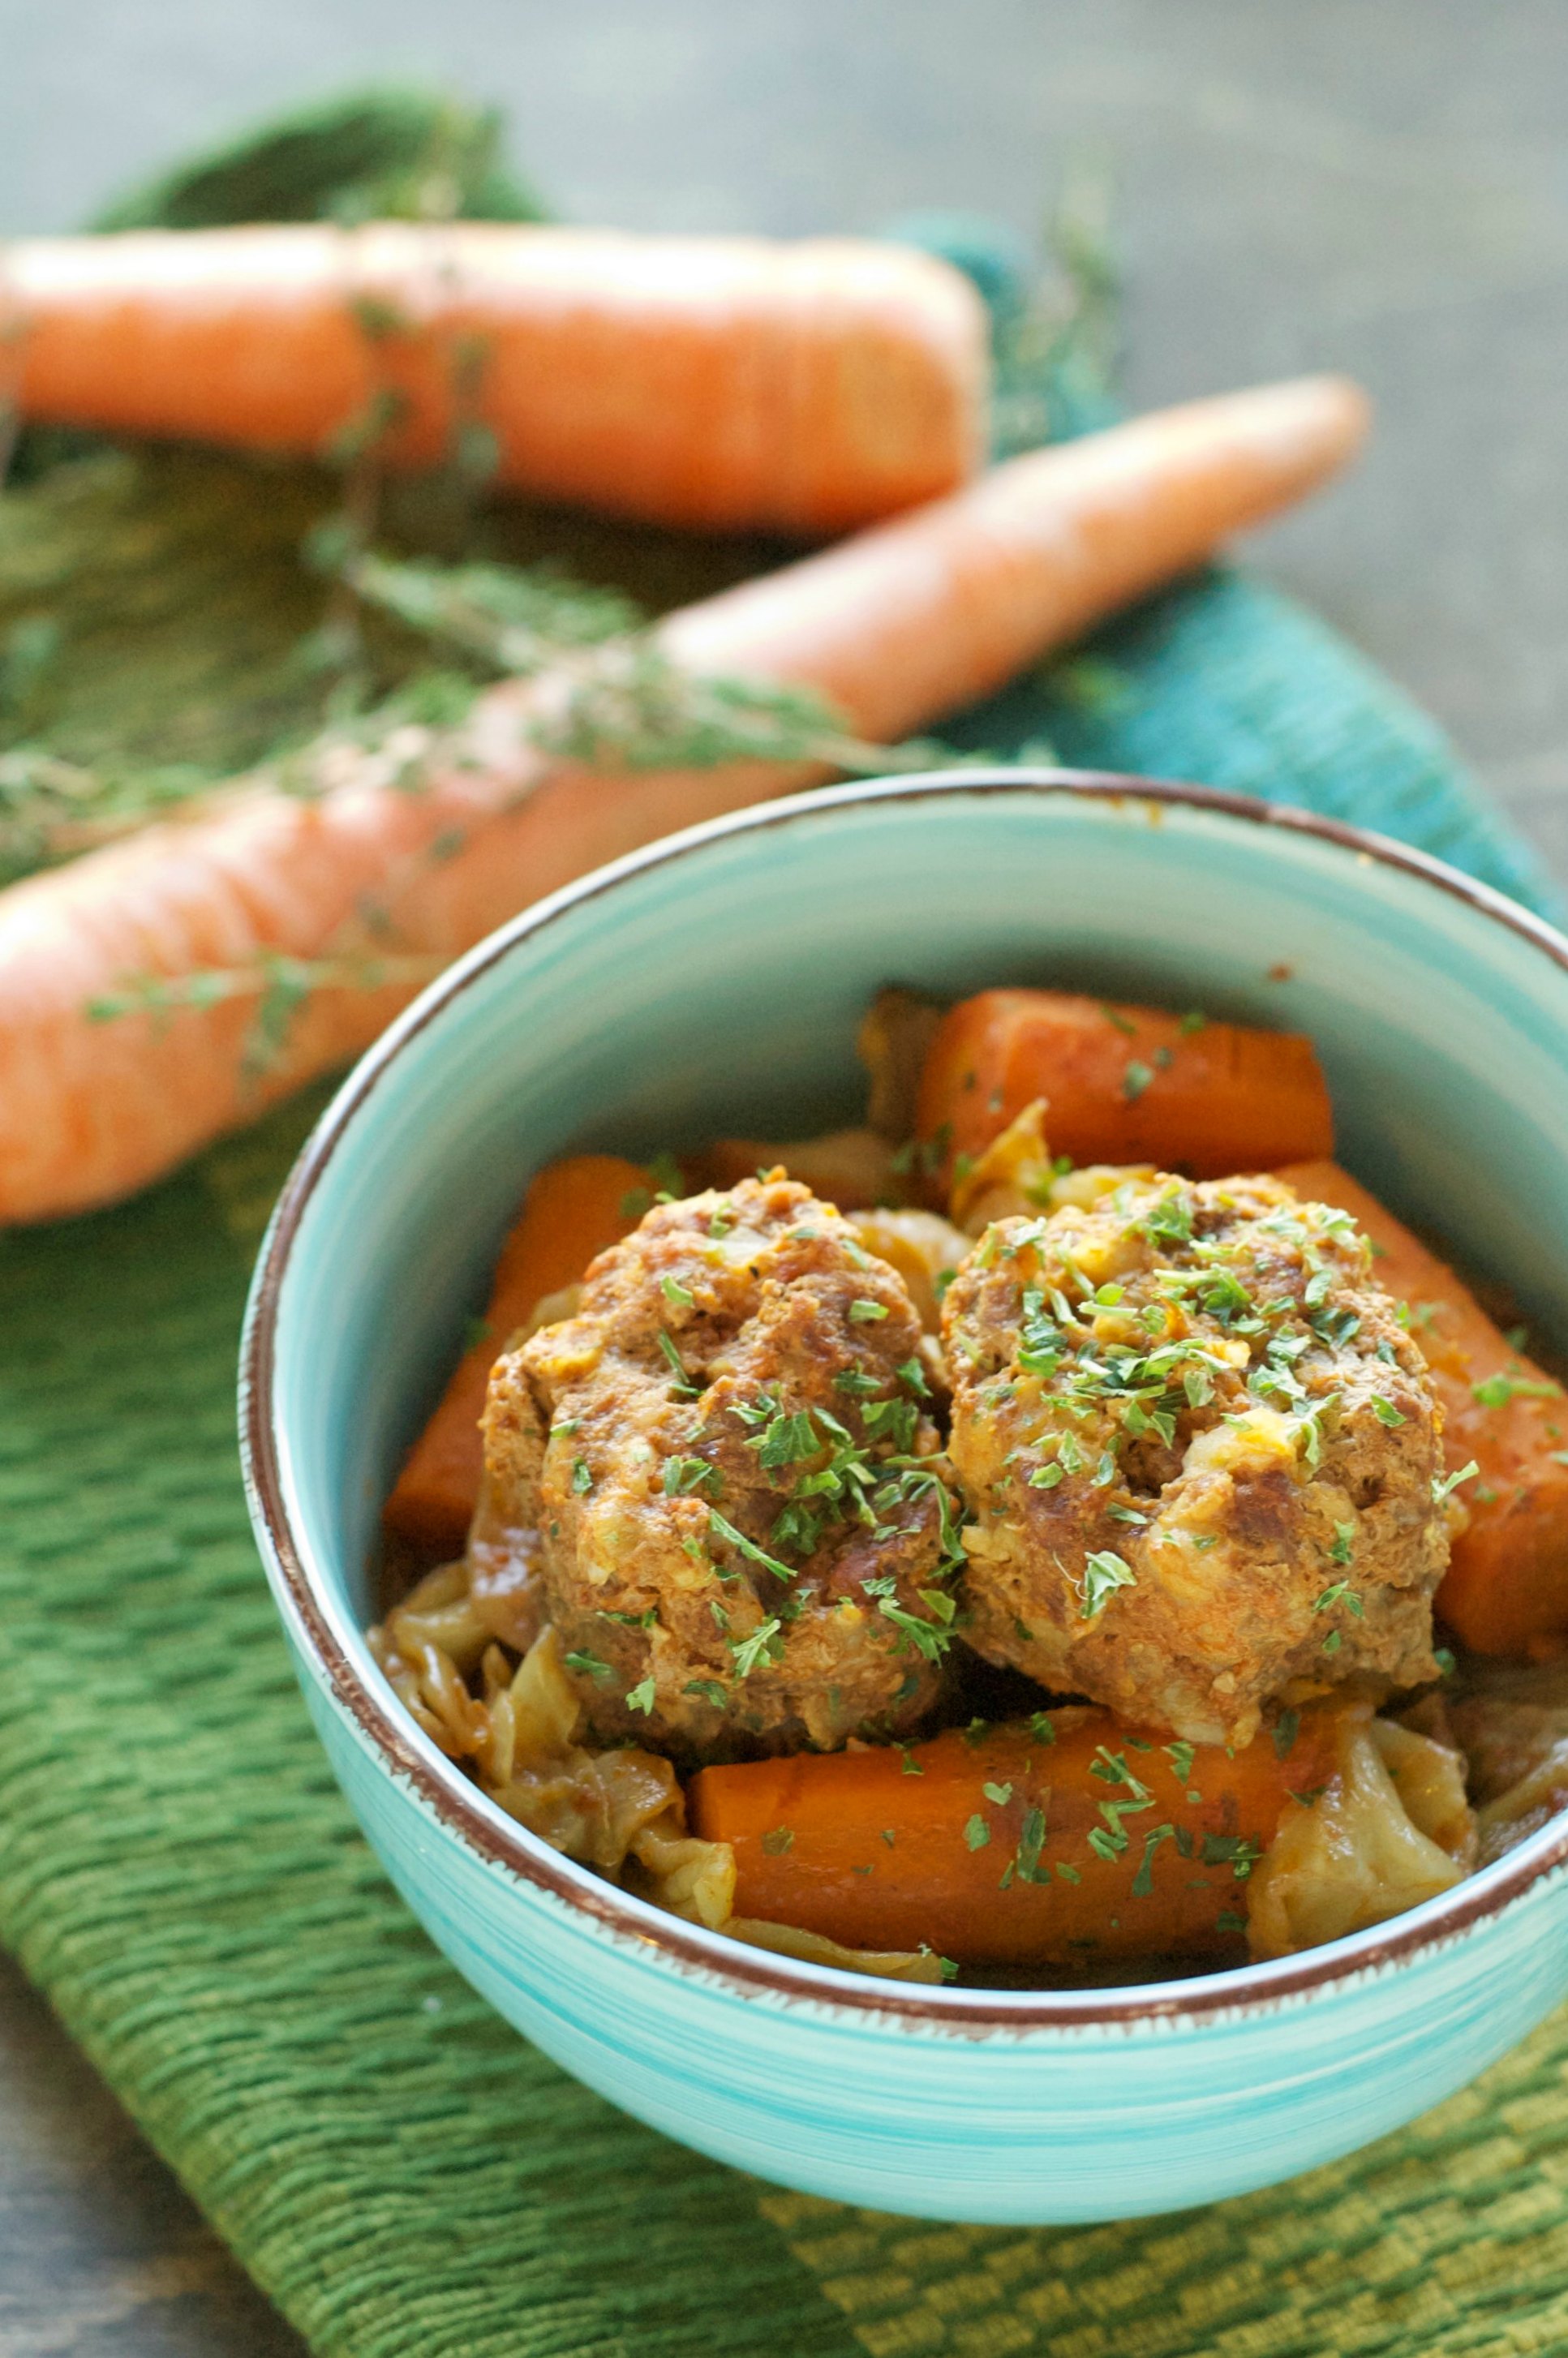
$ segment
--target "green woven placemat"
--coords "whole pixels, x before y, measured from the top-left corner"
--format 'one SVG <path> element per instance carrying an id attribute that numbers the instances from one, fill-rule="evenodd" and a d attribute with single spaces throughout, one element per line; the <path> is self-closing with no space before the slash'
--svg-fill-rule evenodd
<path id="1" fill-rule="evenodd" d="M 1568 2018 L 1559 2017 L 1482 2082 L 1396 2139 L 1289 2187 L 1179 2218 L 1059 2233 L 928 2226 L 780 2193 L 668 2146 L 568 2081 L 489 2014 L 432 1950 L 380 1875 L 331 1783 L 293 1686 L 242 1508 L 233 1440 L 232 1375 L 245 1282 L 267 1207 L 307 1120 L 297 1106 L 123 1210 L 0 1241 L 0 1933 L 247 2266 L 320 2352 L 384 2358 L 687 2358 L 708 2351 L 883 2358 L 1038 2352 L 1063 2358 L 1320 2358 L 1326 2353 L 1496 2358 L 1568 2345 Z M 1541 907 L 1553 903 L 1543 871 L 1476 797 L 1428 722 L 1309 616 L 1234 576 L 1219 576 L 1161 600 L 1103 636 L 1092 661 L 1016 687 L 967 724 L 972 742 L 1015 747 L 1047 734 L 1068 760 L 1203 778 L 1351 817 L 1434 849 Z"/>

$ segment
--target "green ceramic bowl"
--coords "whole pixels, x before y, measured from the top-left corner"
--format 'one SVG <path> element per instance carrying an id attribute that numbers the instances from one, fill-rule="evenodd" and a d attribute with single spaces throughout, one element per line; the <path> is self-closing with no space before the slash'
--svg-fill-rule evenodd
<path id="1" fill-rule="evenodd" d="M 380 1501 L 449 1363 L 527 1175 L 568 1148 L 676 1149 L 723 1130 L 786 1136 L 854 1118 L 860 1099 L 852 1034 L 870 994 L 892 979 L 949 995 L 1000 982 L 1054 981 L 1309 1031 L 1321 1048 L 1339 1116 L 1342 1157 L 1400 1211 L 1446 1233 L 1547 1331 L 1568 1337 L 1568 943 L 1528 914 L 1425 858 L 1302 816 L 1190 789 L 1016 770 L 849 786 L 765 807 L 664 842 L 549 899 L 485 942 L 420 1000 L 354 1072 L 299 1162 L 262 1254 L 245 1344 L 243 1422 L 254 1514 L 306 1693 L 338 1775 L 388 1871 L 434 1939 L 507 2019 L 613 2101 L 702 2149 L 791 2186 L 893 2210 L 999 2222 L 1076 2221 L 1200 2203 L 1304 2169 L 1390 2129 L 1454 2089 L 1527 2031 L 1568 1988 L 1568 1825 L 1556 1821 L 1498 1866 L 1392 1924 L 1298 1958 L 1196 1980 L 1093 1993 L 999 1993 L 878 1984 L 749 1952 L 663 1916 L 558 1857 L 496 1810 L 405 1717 L 365 1650 L 369 1562 Z"/>

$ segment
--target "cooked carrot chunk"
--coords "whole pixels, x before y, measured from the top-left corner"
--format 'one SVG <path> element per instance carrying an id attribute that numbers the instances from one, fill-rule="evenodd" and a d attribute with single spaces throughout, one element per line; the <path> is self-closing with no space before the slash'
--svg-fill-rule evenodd
<path id="1" fill-rule="evenodd" d="M 1246 1877 L 1270 1844 L 1291 1797 L 1314 1793 L 1333 1774 L 1339 1705 L 1315 1702 L 1236 1753 L 1128 1728 L 1100 1707 L 1071 1705 L 1038 1714 L 1030 1721 L 946 1732 L 920 1745 L 788 1758 L 702 1770 L 687 1788 L 694 1832 L 735 1848 L 737 1915 L 797 1925 L 852 1946 L 915 1950 L 924 1943 L 960 1963 L 1084 1966 L 1134 1957 L 1217 1958 L 1234 1949 L 1246 1929 Z"/>
<path id="2" fill-rule="evenodd" d="M 1436 1597 L 1438 1614 L 1476 1652 L 1530 1657 L 1561 1650 L 1568 1641 L 1568 1402 L 1562 1387 L 1506 1337 L 1453 1271 L 1349 1175 L 1329 1162 L 1287 1165 L 1280 1174 L 1300 1195 L 1348 1210 L 1374 1243 L 1376 1273 L 1386 1288 L 1409 1306 L 1411 1328 L 1428 1361 L 1444 1413 L 1444 1448 L 1450 1475 L 1474 1463 L 1477 1473 L 1455 1491 L 1467 1519 L 1454 1539 L 1450 1567 Z"/>
<path id="3" fill-rule="evenodd" d="M 960 1002 L 944 1019 L 926 1059 L 919 1099 L 919 1134 L 949 1172 L 956 1156 L 977 1157 L 1033 1099 L 1046 1100 L 1045 1130 L 1052 1150 L 1078 1163 L 1151 1163 L 1204 1177 L 1221 1177 L 1332 1152 L 1333 1123 L 1327 1087 L 1312 1043 L 1306 1037 L 1050 990 L 994 990 Z"/>
<path id="4" fill-rule="evenodd" d="M 519 1219 L 507 1237 L 499 1261 L 481 1336 L 472 1343 L 456 1368 L 438 1404 L 406 1460 L 384 1512 L 384 1530 L 416 1554 L 433 1563 L 461 1553 L 477 1498 L 483 1463 L 480 1424 L 491 1368 L 512 1333 L 526 1324 L 542 1300 L 575 1282 L 596 1255 L 631 1231 L 647 1205 L 652 1183 L 646 1171 L 616 1156 L 581 1154 L 545 1167 L 530 1184 Z"/>

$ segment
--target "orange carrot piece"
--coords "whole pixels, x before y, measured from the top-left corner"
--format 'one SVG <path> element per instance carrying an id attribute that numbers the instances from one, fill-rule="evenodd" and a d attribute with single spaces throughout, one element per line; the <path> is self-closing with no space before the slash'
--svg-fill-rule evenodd
<path id="1" fill-rule="evenodd" d="M 959 1152 L 974 1159 L 1034 1099 L 1044 1098 L 1048 1145 L 1076 1163 L 1152 1163 L 1206 1179 L 1332 1152 L 1333 1121 L 1328 1092 L 1312 1042 L 1304 1037 L 1048 990 L 993 989 L 951 1008 L 931 1044 L 922 1077 L 918 1120 L 921 1137 L 945 1149 L 948 1167 Z"/>
<path id="2" fill-rule="evenodd" d="M 437 464 L 465 423 L 493 436 L 501 483 L 681 526 L 774 528 L 819 535 L 860 525 L 948 491 L 973 472 L 982 453 L 988 365 L 985 310 L 970 281 L 946 263 L 891 242 L 639 236 L 569 226 L 375 223 L 348 230 L 312 224 L 15 241 L 5 257 L 23 415 L 46 421 L 318 455 L 380 403 L 396 405 L 381 445 L 390 464 Z"/>
<path id="3" fill-rule="evenodd" d="M 1376 1276 L 1389 1292 L 1410 1305 L 1412 1332 L 1428 1361 L 1444 1415 L 1444 1449 L 1447 1471 L 1456 1472 L 1474 1460 L 1479 1473 L 1456 1492 L 1469 1520 L 1454 1539 L 1450 1565 L 1436 1599 L 1438 1612 L 1468 1649 L 1487 1654 L 1529 1657 L 1560 1652 L 1568 1642 L 1568 1397 L 1539 1366 L 1510 1344 L 1454 1273 L 1348 1174 L 1330 1163 L 1311 1162 L 1286 1166 L 1280 1174 L 1300 1195 L 1348 1211 L 1374 1242 Z"/>
<path id="4" fill-rule="evenodd" d="M 1269 1847 L 1289 1799 L 1323 1786 L 1333 1771 L 1337 1705 L 1321 1703 L 1234 1755 L 1218 1747 L 1188 1747 L 1151 1731 L 1130 1730 L 1098 1706 L 1068 1706 L 980 1731 L 950 1730 L 912 1747 L 810 1755 L 701 1770 L 687 1787 L 693 1829 L 700 1837 L 735 1846 L 737 1916 L 795 1924 L 852 1946 L 914 1950 L 924 1943 L 963 1963 L 1085 1965 L 1141 1957 L 1206 1958 L 1225 1954 L 1244 1931 L 1248 1865 Z"/>
<path id="5" fill-rule="evenodd" d="M 477 1500 L 483 1462 L 480 1425 L 491 1368 L 511 1334 L 525 1325 L 541 1301 L 579 1280 L 593 1258 L 630 1232 L 647 1206 L 651 1179 L 644 1170 L 618 1157 L 590 1154 L 570 1157 L 543 1168 L 530 1184 L 520 1217 L 503 1243 L 485 1316 L 483 1335 L 466 1350 L 428 1422 L 409 1454 L 384 1510 L 384 1531 L 419 1556 L 437 1563 L 461 1552 Z"/>
<path id="6" fill-rule="evenodd" d="M 557 690 L 551 681 L 492 689 L 452 746 L 427 745 L 423 789 L 406 784 L 416 744 L 405 731 L 396 753 L 347 757 L 344 782 L 314 800 L 259 784 L 0 892 L 0 1222 L 45 1217 L 115 1199 L 370 1042 L 418 983 L 320 985 L 297 1011 L 284 1049 L 259 1081 L 243 1053 L 254 1006 L 242 995 L 93 1022 L 89 1010 L 139 979 L 169 982 L 215 968 L 265 978 L 268 957 L 312 959 L 359 949 L 375 960 L 445 961 L 535 899 L 658 836 L 821 778 L 821 766 L 752 762 L 687 771 L 594 772 L 546 754 L 528 737 L 529 719 Z M 863 738 L 892 741 L 984 692 L 1113 608 L 1197 562 L 1231 532 L 1287 504 L 1346 462 L 1365 429 L 1363 399 L 1337 380 L 1304 380 L 1166 412 L 1010 462 L 962 493 L 668 618 L 657 644 L 689 672 L 797 682 L 828 697 Z M 383 922 L 366 936 L 367 905 Z"/>

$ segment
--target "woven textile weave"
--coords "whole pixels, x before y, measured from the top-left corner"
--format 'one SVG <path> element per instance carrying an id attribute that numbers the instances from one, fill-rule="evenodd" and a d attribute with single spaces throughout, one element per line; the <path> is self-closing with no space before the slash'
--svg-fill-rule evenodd
<path id="1" fill-rule="evenodd" d="M 0 1242 L 0 1933 L 256 2278 L 321 2352 L 381 2358 L 675 2358 L 709 2351 L 882 2358 L 1037 2352 L 1054 2358 L 1504 2357 L 1568 2347 L 1568 2020 L 1560 2017 L 1480 2083 L 1394 2140 L 1307 2180 L 1195 2214 L 1086 2230 L 1023 2232 L 919 2225 L 777 2192 L 669 2146 L 567 2080 L 489 2015 L 431 1949 L 378 1872 L 330 1782 L 290 1679 L 241 1501 L 233 1430 L 233 1367 L 245 1283 L 263 1220 L 308 1117 L 297 1106 L 123 1210 Z M 1353 818 L 1432 849 L 1540 907 L 1553 906 L 1545 875 L 1471 790 L 1429 723 L 1311 617 L 1236 577 L 1220 574 L 1150 606 L 1098 643 L 1099 662 L 1016 687 L 964 724 L 969 742 L 1005 749 L 1048 737 L 1066 761 L 1206 780 Z"/>

